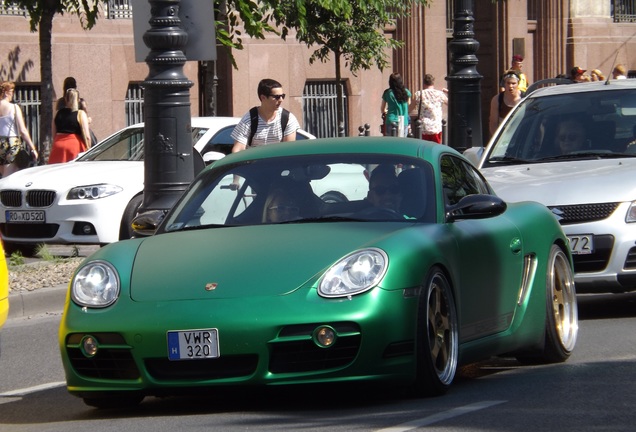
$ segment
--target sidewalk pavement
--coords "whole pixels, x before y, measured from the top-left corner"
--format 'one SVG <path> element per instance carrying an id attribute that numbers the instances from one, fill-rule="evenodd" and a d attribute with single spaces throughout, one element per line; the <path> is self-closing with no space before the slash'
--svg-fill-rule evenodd
<path id="1" fill-rule="evenodd" d="M 48 313 L 62 313 L 68 288 L 68 284 L 62 284 L 57 286 L 42 288 L 32 291 L 21 291 L 9 294 L 9 312 L 8 319 L 20 318 Z"/>

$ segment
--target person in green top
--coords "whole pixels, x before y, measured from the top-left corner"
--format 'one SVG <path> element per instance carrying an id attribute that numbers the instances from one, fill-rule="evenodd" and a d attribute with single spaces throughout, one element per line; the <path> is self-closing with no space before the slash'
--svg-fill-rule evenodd
<path id="1" fill-rule="evenodd" d="M 399 73 L 392 73 L 389 78 L 389 88 L 384 91 L 382 98 L 381 111 L 385 118 L 385 135 L 390 136 L 393 128 L 393 123 L 396 123 L 398 129 L 397 136 L 406 137 L 408 133 L 409 117 L 408 111 L 411 100 L 411 93 L 404 85 L 402 77 Z"/>

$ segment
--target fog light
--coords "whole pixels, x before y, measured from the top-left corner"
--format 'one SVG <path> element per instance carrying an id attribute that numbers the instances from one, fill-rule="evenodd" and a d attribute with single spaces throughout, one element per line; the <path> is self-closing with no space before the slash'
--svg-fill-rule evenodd
<path id="1" fill-rule="evenodd" d="M 320 347 L 326 348 L 330 347 L 335 343 L 337 338 L 336 331 L 332 328 L 328 326 L 322 326 L 317 328 L 314 332 L 313 337 L 315 343 Z"/>
<path id="2" fill-rule="evenodd" d="M 73 235 L 95 235 L 96 231 L 94 227 L 91 223 L 87 222 L 75 222 L 72 231 Z"/>
<path id="3" fill-rule="evenodd" d="M 98 340 L 91 336 L 85 336 L 81 342 L 81 349 L 83 353 L 86 357 L 93 357 L 97 354 L 98 348 Z"/>

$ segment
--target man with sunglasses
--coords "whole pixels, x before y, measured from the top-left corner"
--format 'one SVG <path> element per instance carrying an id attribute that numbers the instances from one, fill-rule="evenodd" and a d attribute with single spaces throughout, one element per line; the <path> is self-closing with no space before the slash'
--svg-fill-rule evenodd
<path id="1" fill-rule="evenodd" d="M 298 121 L 294 115 L 288 112 L 284 114 L 284 110 L 281 106 L 286 96 L 280 83 L 272 79 L 264 79 L 259 82 L 257 93 L 260 101 L 260 106 L 254 108 L 244 115 L 241 120 L 236 126 L 231 136 L 234 140 L 232 152 L 244 151 L 248 146 L 258 146 L 285 141 L 296 141 L 296 132 L 300 127 Z M 282 120 L 288 115 L 287 121 L 283 129 Z M 253 121 L 257 126 L 252 128 Z"/>
<path id="2" fill-rule="evenodd" d="M 296 132 L 300 127 L 297 118 L 291 113 L 281 107 L 286 96 L 280 83 L 272 79 L 264 79 L 259 82 L 257 91 L 261 106 L 254 107 L 244 115 L 230 136 L 234 141 L 232 152 L 242 151 L 251 146 L 258 146 L 287 141 L 296 141 Z M 230 186 L 232 190 L 238 189 L 240 180 L 236 177 Z"/>
<path id="3" fill-rule="evenodd" d="M 366 200 L 376 208 L 380 208 L 392 210 L 398 212 L 400 208 L 402 197 L 401 189 L 396 174 L 394 165 L 380 165 L 371 172 L 369 183 L 369 189 Z"/>

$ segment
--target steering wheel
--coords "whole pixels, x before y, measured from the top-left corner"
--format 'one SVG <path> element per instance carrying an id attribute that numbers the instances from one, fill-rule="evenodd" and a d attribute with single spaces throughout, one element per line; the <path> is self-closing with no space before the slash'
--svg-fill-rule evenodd
<path id="1" fill-rule="evenodd" d="M 374 220 L 393 219 L 398 219 L 400 220 L 404 218 L 400 213 L 394 210 L 389 208 L 379 207 L 369 207 L 356 213 L 356 217 L 357 216 Z"/>

